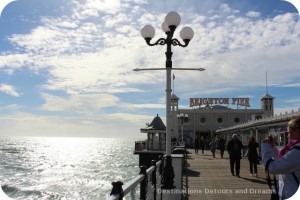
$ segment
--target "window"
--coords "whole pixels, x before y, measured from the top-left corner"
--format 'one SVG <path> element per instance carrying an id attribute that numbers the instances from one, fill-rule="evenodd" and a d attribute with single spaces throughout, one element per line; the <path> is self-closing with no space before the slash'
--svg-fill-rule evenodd
<path id="1" fill-rule="evenodd" d="M 220 116 L 217 120 L 218 123 L 222 123 L 223 121 L 223 120 Z"/>
<path id="2" fill-rule="evenodd" d="M 203 117 L 199 120 L 203 123 L 205 123 L 206 122 L 206 118 Z"/>
<path id="3" fill-rule="evenodd" d="M 240 121 L 240 118 L 236 117 L 235 119 L 234 117 L 234 122 L 237 123 L 241 122 Z"/>

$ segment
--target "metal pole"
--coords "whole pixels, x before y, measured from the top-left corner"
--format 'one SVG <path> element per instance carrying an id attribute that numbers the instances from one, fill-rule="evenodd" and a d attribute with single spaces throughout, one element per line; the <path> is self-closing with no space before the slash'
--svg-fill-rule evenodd
<path id="1" fill-rule="evenodd" d="M 171 156 L 171 120 L 171 68 L 167 68 L 166 79 L 166 156 Z"/>
<path id="2" fill-rule="evenodd" d="M 166 57 L 166 118 L 166 159 L 163 174 L 162 181 L 163 179 L 163 184 L 162 189 L 171 189 L 175 188 L 174 183 L 174 170 L 172 165 L 171 150 L 171 128 L 172 124 L 171 119 L 172 121 L 171 106 L 171 81 L 172 59 L 172 55 L 171 46 L 187 47 L 194 34 L 192 29 L 189 27 L 184 27 L 180 34 L 185 44 L 181 44 L 176 38 L 172 38 L 174 33 L 181 20 L 179 14 L 175 12 L 170 12 L 166 17 L 162 27 L 166 34 L 166 38 L 161 38 L 152 44 L 150 40 L 154 37 L 155 33 L 153 26 L 149 25 L 144 26 L 141 31 L 141 34 L 144 38 L 146 42 L 149 46 L 162 45 L 166 45 L 167 49 L 165 53 Z M 148 70 L 161 70 L 165 68 L 155 68 L 141 69 L 137 68 L 133 71 Z M 194 69 L 188 68 L 186 69 L 178 69 L 181 70 L 196 70 Z M 200 71 L 206 70 L 203 68 L 196 69 Z"/>

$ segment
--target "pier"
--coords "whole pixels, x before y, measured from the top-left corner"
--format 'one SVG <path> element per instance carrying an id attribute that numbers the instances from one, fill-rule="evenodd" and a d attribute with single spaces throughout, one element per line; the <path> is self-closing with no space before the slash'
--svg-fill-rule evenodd
<path id="1" fill-rule="evenodd" d="M 183 184 L 185 192 L 183 199 L 188 200 L 196 200 L 200 199 L 211 200 L 234 200 L 238 199 L 243 200 L 257 199 L 261 200 L 266 199 L 270 199 L 270 195 L 271 191 L 268 186 L 265 179 L 266 177 L 263 165 L 258 165 L 258 177 L 250 176 L 248 158 L 243 156 L 241 163 L 240 178 L 231 175 L 228 153 L 225 151 L 223 160 L 221 158 L 219 152 L 216 152 L 216 158 L 213 158 L 211 153 L 208 149 L 203 155 L 200 149 L 197 155 L 194 153 L 194 149 L 188 149 L 189 152 L 187 162 L 188 167 L 183 178 Z"/>

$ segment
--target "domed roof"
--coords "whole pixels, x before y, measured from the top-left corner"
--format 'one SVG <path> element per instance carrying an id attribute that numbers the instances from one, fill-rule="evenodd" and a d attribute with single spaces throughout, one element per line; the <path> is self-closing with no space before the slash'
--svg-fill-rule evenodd
<path id="1" fill-rule="evenodd" d="M 140 128 L 141 132 L 147 133 L 152 132 L 160 132 L 165 133 L 166 131 L 166 127 L 161 119 L 158 115 L 157 113 L 157 115 L 149 125 L 149 123 L 145 124 L 148 126 L 145 128 Z"/>
<path id="2" fill-rule="evenodd" d="M 276 98 L 270 95 L 271 94 L 266 93 L 261 99 L 261 100 L 264 99 L 273 99 Z"/>
<path id="3" fill-rule="evenodd" d="M 149 127 L 151 127 L 156 130 L 166 130 L 166 127 L 161 119 L 158 115 L 157 113 L 157 115 L 150 124 Z"/>
<path id="4" fill-rule="evenodd" d="M 178 97 L 174 94 L 171 95 L 171 100 L 180 100 L 179 97 Z"/>

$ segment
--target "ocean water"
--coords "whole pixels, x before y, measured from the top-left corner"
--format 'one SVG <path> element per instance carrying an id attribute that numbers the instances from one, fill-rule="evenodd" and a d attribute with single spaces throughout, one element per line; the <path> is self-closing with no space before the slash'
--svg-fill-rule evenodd
<path id="1" fill-rule="evenodd" d="M 119 180 L 126 183 L 139 174 L 138 155 L 133 155 L 135 139 L 95 138 L 62 138 L 40 137 L 0 137 L 0 182 L 2 189 L 10 198 L 18 200 L 99 200 L 107 198 L 112 188 L 111 182 Z"/>

